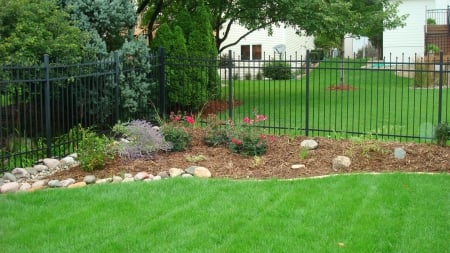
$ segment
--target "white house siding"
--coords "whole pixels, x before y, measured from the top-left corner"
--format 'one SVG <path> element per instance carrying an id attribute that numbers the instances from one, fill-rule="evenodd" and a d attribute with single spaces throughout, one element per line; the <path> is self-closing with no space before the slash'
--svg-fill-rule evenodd
<path id="1" fill-rule="evenodd" d="M 408 18 L 407 18 L 405 27 L 392 30 L 388 30 L 383 33 L 383 53 L 386 61 L 414 61 L 415 57 L 420 57 L 424 56 L 424 28 L 426 21 L 426 9 L 441 9 L 446 8 L 450 1 L 446 0 L 404 0 L 399 7 L 399 15 L 409 14 Z"/>
<path id="2" fill-rule="evenodd" d="M 314 40 L 312 37 L 300 36 L 295 33 L 295 29 L 289 27 L 285 28 L 283 27 L 273 27 L 273 34 L 269 36 L 268 31 L 263 29 L 252 32 L 243 39 L 236 45 L 226 48 L 221 54 L 228 54 L 230 49 L 235 59 L 241 59 L 241 46 L 244 45 L 256 45 L 261 45 L 262 55 L 262 60 L 267 60 L 280 57 L 281 55 L 275 53 L 273 48 L 277 45 L 284 44 L 286 47 L 285 55 L 282 55 L 281 57 L 289 59 L 293 59 L 297 58 L 299 60 L 306 55 L 306 50 L 314 49 Z M 260 71 L 259 67 L 263 61 L 250 59 L 249 61 L 241 62 L 236 70 L 240 71 L 234 73 L 242 79 L 246 75 L 251 74 L 253 79 Z M 222 43 L 222 47 L 235 41 L 249 30 L 237 24 L 234 24 L 226 40 Z"/>

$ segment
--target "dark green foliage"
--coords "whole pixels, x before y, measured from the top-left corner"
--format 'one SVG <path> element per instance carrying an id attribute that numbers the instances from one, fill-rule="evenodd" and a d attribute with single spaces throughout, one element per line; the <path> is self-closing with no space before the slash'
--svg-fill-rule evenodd
<path id="1" fill-rule="evenodd" d="M 264 63 L 263 70 L 263 75 L 268 78 L 270 78 L 274 80 L 286 80 L 291 78 L 291 67 L 289 63 L 282 61 L 272 61 L 265 64 Z"/>
<path id="2" fill-rule="evenodd" d="M 438 145 L 445 146 L 447 141 L 449 141 L 450 139 L 450 125 L 446 123 L 440 123 L 435 127 L 434 132 L 434 136 L 436 141 Z"/>
<path id="3" fill-rule="evenodd" d="M 324 58 L 324 50 L 322 49 L 315 49 L 310 51 L 310 59 L 312 63 L 316 63 L 322 61 Z"/>
<path id="4" fill-rule="evenodd" d="M 190 84 L 187 73 L 187 69 L 181 66 L 172 68 L 169 66 L 178 65 L 180 61 L 187 60 L 187 55 L 186 42 L 180 27 L 176 26 L 172 29 L 168 24 L 162 24 L 157 30 L 155 38 L 152 42 L 152 47 L 155 51 L 159 48 L 164 48 L 166 53 L 166 62 L 170 65 L 166 68 L 166 78 L 168 98 L 168 107 L 190 107 L 193 103 L 190 98 L 190 93 L 193 92 L 190 88 Z"/>
<path id="5" fill-rule="evenodd" d="M 108 150 L 108 148 L 112 143 L 110 139 L 104 135 L 99 135 L 91 129 L 86 129 L 80 128 L 80 130 L 82 137 L 77 150 L 80 163 L 83 170 L 88 171 L 103 169 L 107 160 L 112 158 L 112 154 Z"/>
<path id="6" fill-rule="evenodd" d="M 172 148 L 169 150 L 175 152 L 182 151 L 186 150 L 190 145 L 192 138 L 185 128 L 171 124 L 168 124 L 161 127 L 161 130 L 164 136 L 164 139 L 168 142 L 172 144 Z"/>
<path id="7" fill-rule="evenodd" d="M 0 62 L 4 64 L 13 64 L 17 63 L 30 65 L 42 62 L 44 54 L 49 54 L 51 58 L 66 62 L 75 62 L 80 60 L 83 55 L 83 46 L 87 40 L 88 36 L 75 27 L 71 26 L 69 17 L 66 12 L 61 11 L 54 0 L 5 0 L 1 2 L 0 19 Z"/>
<path id="8" fill-rule="evenodd" d="M 89 32 L 92 35 L 89 47 L 99 51 L 96 53 L 101 54 L 120 49 L 134 27 L 136 22 L 136 13 L 132 1 L 126 0 L 117 0 L 113 1 L 105 0 L 62 0 L 61 3 L 70 14 L 75 23 L 81 30 Z M 100 52 L 105 49 L 106 49 L 106 52 Z"/>
<path id="9" fill-rule="evenodd" d="M 122 48 L 119 52 L 119 57 L 123 59 L 121 66 L 120 84 L 121 98 L 121 106 L 125 113 L 146 112 L 149 106 L 148 101 L 152 85 L 155 85 L 147 78 L 151 68 L 149 53 L 145 40 L 141 38 L 138 40 L 133 39 L 125 42 Z"/>
<path id="10" fill-rule="evenodd" d="M 230 141 L 231 129 L 230 125 L 229 125 L 224 122 L 217 119 L 216 115 L 208 115 L 207 121 L 206 132 L 203 138 L 203 142 L 207 145 L 210 146 L 214 146 L 227 145 Z"/>

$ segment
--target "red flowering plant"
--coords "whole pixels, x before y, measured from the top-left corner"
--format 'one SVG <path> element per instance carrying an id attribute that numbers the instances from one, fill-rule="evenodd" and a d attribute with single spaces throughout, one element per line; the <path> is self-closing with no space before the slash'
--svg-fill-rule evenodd
<path id="1" fill-rule="evenodd" d="M 254 118 L 244 117 L 243 122 L 239 126 L 235 126 L 233 130 L 230 137 L 229 148 L 231 152 L 238 153 L 245 155 L 253 156 L 262 155 L 266 152 L 268 137 L 258 129 L 261 129 L 256 125 L 260 122 L 264 121 L 267 119 L 265 115 L 257 113 L 255 108 L 254 110 Z"/>
<path id="2" fill-rule="evenodd" d="M 173 146 L 171 151 L 181 151 L 185 150 L 190 146 L 192 139 L 191 135 L 187 130 L 186 126 L 195 124 L 195 120 L 193 116 L 185 114 L 171 112 L 169 116 L 169 121 L 161 126 L 161 131 L 163 134 L 166 141 L 170 142 Z"/>

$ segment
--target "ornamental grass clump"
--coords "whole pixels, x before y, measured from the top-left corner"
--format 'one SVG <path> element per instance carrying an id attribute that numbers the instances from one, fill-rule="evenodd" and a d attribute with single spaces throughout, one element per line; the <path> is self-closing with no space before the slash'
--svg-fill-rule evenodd
<path id="1" fill-rule="evenodd" d="M 126 123 L 118 123 L 113 128 L 113 132 L 123 137 L 120 142 L 119 141 L 115 147 L 115 151 L 119 156 L 131 159 L 142 158 L 151 158 L 154 153 L 158 151 L 170 151 L 173 145 L 165 139 L 162 133 L 155 128 L 148 122 L 144 120 L 134 120 Z"/>

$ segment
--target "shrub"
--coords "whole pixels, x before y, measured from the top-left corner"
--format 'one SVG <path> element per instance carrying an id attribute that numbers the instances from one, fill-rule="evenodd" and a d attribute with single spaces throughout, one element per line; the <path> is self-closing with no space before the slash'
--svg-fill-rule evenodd
<path id="1" fill-rule="evenodd" d="M 438 145 L 445 146 L 447 141 L 450 140 L 450 125 L 449 125 L 446 123 L 440 123 L 435 127 L 434 132 L 434 137 Z"/>
<path id="2" fill-rule="evenodd" d="M 102 169 L 104 168 L 106 160 L 112 158 L 112 153 L 107 151 L 111 143 L 110 139 L 104 135 L 99 135 L 91 129 L 87 129 L 81 128 L 80 131 L 82 138 L 78 145 L 77 150 L 81 167 L 85 171 L 90 171 Z"/>
<path id="3" fill-rule="evenodd" d="M 421 61 L 416 61 L 415 65 L 414 86 L 417 87 L 431 87 L 439 85 L 439 80 L 440 76 L 439 74 L 439 70 L 436 70 L 436 63 L 433 57 L 428 57 L 425 60 Z M 446 74 L 443 74 L 443 84 L 446 84 L 448 79 Z"/>
<path id="4" fill-rule="evenodd" d="M 153 153 L 161 150 L 166 151 L 170 150 L 173 146 L 165 140 L 163 134 L 156 129 L 152 127 L 150 123 L 143 120 L 135 120 L 127 123 L 120 123 L 116 124 L 113 128 L 113 132 L 117 134 L 122 135 L 125 139 L 117 143 L 115 147 L 115 151 L 122 157 L 126 157 L 130 159 L 149 157 L 152 157 Z"/>
<path id="5" fill-rule="evenodd" d="M 210 114 L 212 115 L 208 115 L 206 122 L 207 123 L 205 136 L 203 137 L 203 141 L 206 145 L 211 146 L 215 146 L 226 145 L 229 143 L 230 139 L 230 125 L 224 122 L 217 119 L 216 115 Z"/>
<path id="6" fill-rule="evenodd" d="M 268 78 L 270 78 L 274 80 L 286 80 L 291 78 L 291 68 L 290 64 L 284 61 L 274 61 L 264 64 L 263 69 L 263 75 Z"/>
<path id="7" fill-rule="evenodd" d="M 251 156 L 258 156 L 265 153 L 268 139 L 271 140 L 271 138 L 268 138 L 254 125 L 267 119 L 264 115 L 257 114 L 255 109 L 255 117 L 252 119 L 245 117 L 240 125 L 235 125 L 230 121 L 226 123 L 217 119 L 215 115 L 209 115 L 207 121 L 208 125 L 205 137 L 203 138 L 203 142 L 209 146 L 215 146 L 226 145 L 231 152 Z"/>
<path id="8" fill-rule="evenodd" d="M 169 142 L 172 146 L 171 151 L 181 151 L 185 150 L 190 146 L 192 139 L 191 135 L 190 135 L 185 126 L 187 124 L 191 124 L 191 125 L 195 124 L 195 119 L 191 116 L 183 116 L 179 114 L 174 114 L 173 111 L 170 115 L 170 122 L 166 123 L 161 127 L 161 131 L 164 136 L 165 140 Z"/>
<path id="9" fill-rule="evenodd" d="M 312 63 L 316 63 L 321 61 L 323 60 L 325 55 L 323 49 L 315 49 L 310 51 L 310 59 Z"/>
<path id="10" fill-rule="evenodd" d="M 254 119 L 250 119 L 249 117 L 245 117 L 242 124 L 238 126 L 234 127 L 233 131 L 231 132 L 229 146 L 230 151 L 235 153 L 239 153 L 244 155 L 255 156 L 261 155 L 265 153 L 267 145 L 267 139 L 265 135 L 259 131 L 257 129 L 255 126 L 258 122 L 267 120 L 264 115 L 257 114 L 255 110 L 255 115 Z"/>

